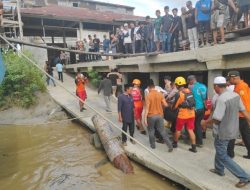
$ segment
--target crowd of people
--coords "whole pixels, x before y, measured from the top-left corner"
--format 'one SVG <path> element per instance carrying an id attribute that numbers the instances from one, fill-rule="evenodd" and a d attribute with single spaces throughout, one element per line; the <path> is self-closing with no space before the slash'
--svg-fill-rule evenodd
<path id="1" fill-rule="evenodd" d="M 115 94 L 118 98 L 118 116 L 119 120 L 122 124 L 122 128 L 125 133 L 129 129 L 130 137 L 134 137 L 135 127 L 141 134 L 149 136 L 149 144 L 152 149 L 156 149 L 156 142 L 166 144 L 169 152 L 171 152 L 178 147 L 179 137 L 187 135 L 191 143 L 190 152 L 197 153 L 198 149 L 203 147 L 206 136 L 206 126 L 212 126 L 216 153 L 214 168 L 209 171 L 221 176 L 225 175 L 224 170 L 226 168 L 241 181 L 235 185 L 240 188 L 249 183 L 250 177 L 233 159 L 235 155 L 234 150 L 235 140 L 241 136 L 243 143 L 247 150 L 247 155 L 243 156 L 246 159 L 250 159 L 250 90 L 247 83 L 242 80 L 238 71 L 229 71 L 227 79 L 221 76 L 214 78 L 214 88 L 215 96 L 211 99 L 208 97 L 207 86 L 197 81 L 196 76 L 192 75 L 188 76 L 187 79 L 181 76 L 172 81 L 170 76 L 166 76 L 164 79 L 165 84 L 164 88 L 155 85 L 152 79 L 147 82 L 148 86 L 143 92 L 141 88 L 141 81 L 138 79 L 134 79 L 131 84 L 125 84 L 124 89 Z M 107 112 L 111 112 L 110 100 L 113 93 L 118 89 L 113 87 L 116 83 L 111 81 L 113 80 L 122 82 L 122 76 L 117 70 L 113 70 L 112 72 L 105 76 L 98 90 L 98 95 L 102 90 L 104 98 Z M 171 124 L 172 139 L 166 129 L 164 120 Z M 127 146 L 127 135 L 122 133 L 122 142 L 123 146 Z M 134 140 L 130 139 L 131 144 L 135 144 Z"/>
<path id="2" fill-rule="evenodd" d="M 108 54 L 112 52 L 113 54 L 120 53 L 127 54 L 157 52 L 172 52 L 189 49 L 196 49 L 205 46 L 215 45 L 219 43 L 224 44 L 225 42 L 225 29 L 228 31 L 235 30 L 241 27 L 248 27 L 250 19 L 250 2 L 247 4 L 238 4 L 236 0 L 198 0 L 194 7 L 191 1 L 187 1 L 185 6 L 183 6 L 180 11 L 176 8 L 170 9 L 168 5 L 164 7 L 164 14 L 163 16 L 160 10 L 155 10 L 156 18 L 152 19 L 150 16 L 146 16 L 144 21 L 139 21 L 128 23 L 126 23 L 115 30 L 110 36 L 104 35 L 102 43 L 100 40 L 95 34 L 92 36 L 88 34 L 88 38 L 77 42 L 77 49 L 86 51 L 87 52 L 100 52 L 101 46 L 103 50 L 103 53 Z M 80 55 L 80 61 L 86 61 L 101 60 L 101 56 L 97 55 L 88 55 Z M 243 26 L 239 25 L 242 18 L 244 18 Z M 212 39 L 209 38 L 212 34 Z M 179 17 L 179 12 L 181 13 Z"/>

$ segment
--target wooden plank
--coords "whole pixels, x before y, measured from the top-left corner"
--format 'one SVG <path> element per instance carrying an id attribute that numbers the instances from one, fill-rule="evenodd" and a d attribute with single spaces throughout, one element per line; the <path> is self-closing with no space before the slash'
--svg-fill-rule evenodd
<path id="1" fill-rule="evenodd" d="M 88 52 L 77 50 L 69 50 L 71 49 L 57 47 L 44 45 L 36 44 L 21 40 L 17 39 L 9 38 L 5 38 L 9 41 L 13 43 L 17 43 L 29 46 L 37 47 L 47 49 L 51 49 L 61 51 L 70 52 L 80 54 L 97 55 L 105 56 L 120 57 L 134 57 L 143 56 L 147 56 L 147 53 L 131 54 L 112 54 L 100 53 L 92 52 Z"/>

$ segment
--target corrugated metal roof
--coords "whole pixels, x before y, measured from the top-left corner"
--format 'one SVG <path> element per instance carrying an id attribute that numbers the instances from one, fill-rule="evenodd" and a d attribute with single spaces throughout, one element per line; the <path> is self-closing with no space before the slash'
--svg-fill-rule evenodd
<path id="1" fill-rule="evenodd" d="M 138 16 L 123 14 L 105 11 L 92 10 L 87 8 L 81 8 L 69 7 L 54 5 L 47 5 L 49 6 L 42 7 L 22 8 L 21 10 L 21 14 L 23 15 L 40 17 L 49 18 L 49 17 L 54 18 L 67 20 L 74 21 L 84 21 L 103 22 L 112 22 L 115 20 L 140 20 L 143 18 L 139 16 Z"/>

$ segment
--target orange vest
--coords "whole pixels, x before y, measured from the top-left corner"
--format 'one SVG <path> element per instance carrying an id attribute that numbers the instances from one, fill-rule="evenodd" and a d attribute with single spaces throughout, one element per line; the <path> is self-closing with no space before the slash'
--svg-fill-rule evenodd
<path id="1" fill-rule="evenodd" d="M 77 79 L 76 90 L 78 92 L 84 92 L 85 90 L 85 84 L 83 80 L 79 79 Z"/>
<path id="2" fill-rule="evenodd" d="M 139 88 L 134 88 L 133 87 L 132 92 L 131 94 L 134 101 L 134 106 L 137 107 L 143 107 L 143 104 L 141 92 Z"/>
<path id="3" fill-rule="evenodd" d="M 187 119 L 194 118 L 195 116 L 195 110 L 193 109 L 183 108 L 179 108 L 178 114 L 177 118 L 182 119 Z M 181 105 L 185 100 L 185 95 L 181 90 L 179 93 L 179 97 L 175 105 L 174 109 L 178 109 L 179 105 Z M 190 89 L 183 89 L 188 91 Z"/>

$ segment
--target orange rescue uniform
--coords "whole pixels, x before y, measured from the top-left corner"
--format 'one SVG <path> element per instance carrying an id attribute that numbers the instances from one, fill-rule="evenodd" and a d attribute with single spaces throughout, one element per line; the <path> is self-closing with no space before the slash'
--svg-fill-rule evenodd
<path id="1" fill-rule="evenodd" d="M 143 105 L 142 97 L 141 92 L 142 91 L 138 88 L 134 87 L 132 90 L 132 97 L 134 101 L 134 116 L 136 120 L 141 119 L 142 119 Z"/>
<path id="2" fill-rule="evenodd" d="M 250 113 L 250 90 L 248 85 L 249 84 L 245 83 L 242 79 L 239 84 L 235 85 L 234 93 L 235 91 L 240 96 L 243 103 L 245 107 L 246 111 Z M 242 119 L 244 116 L 242 113 L 239 113 L 239 115 Z"/>
<path id="3" fill-rule="evenodd" d="M 187 129 L 189 130 L 193 130 L 194 128 L 195 115 L 195 111 L 193 107 L 193 109 L 185 108 L 179 108 L 179 107 L 185 100 L 185 95 L 181 90 L 179 93 L 179 97 L 174 107 L 174 109 L 179 109 L 176 122 L 176 131 L 182 131 L 183 128 L 186 124 Z M 185 90 L 190 92 L 190 90 L 188 89 L 183 89 Z"/>
<path id="4" fill-rule="evenodd" d="M 87 97 L 86 91 L 85 88 L 85 83 L 83 79 L 78 79 L 80 78 L 76 79 L 76 95 L 83 101 L 85 101 Z"/>

